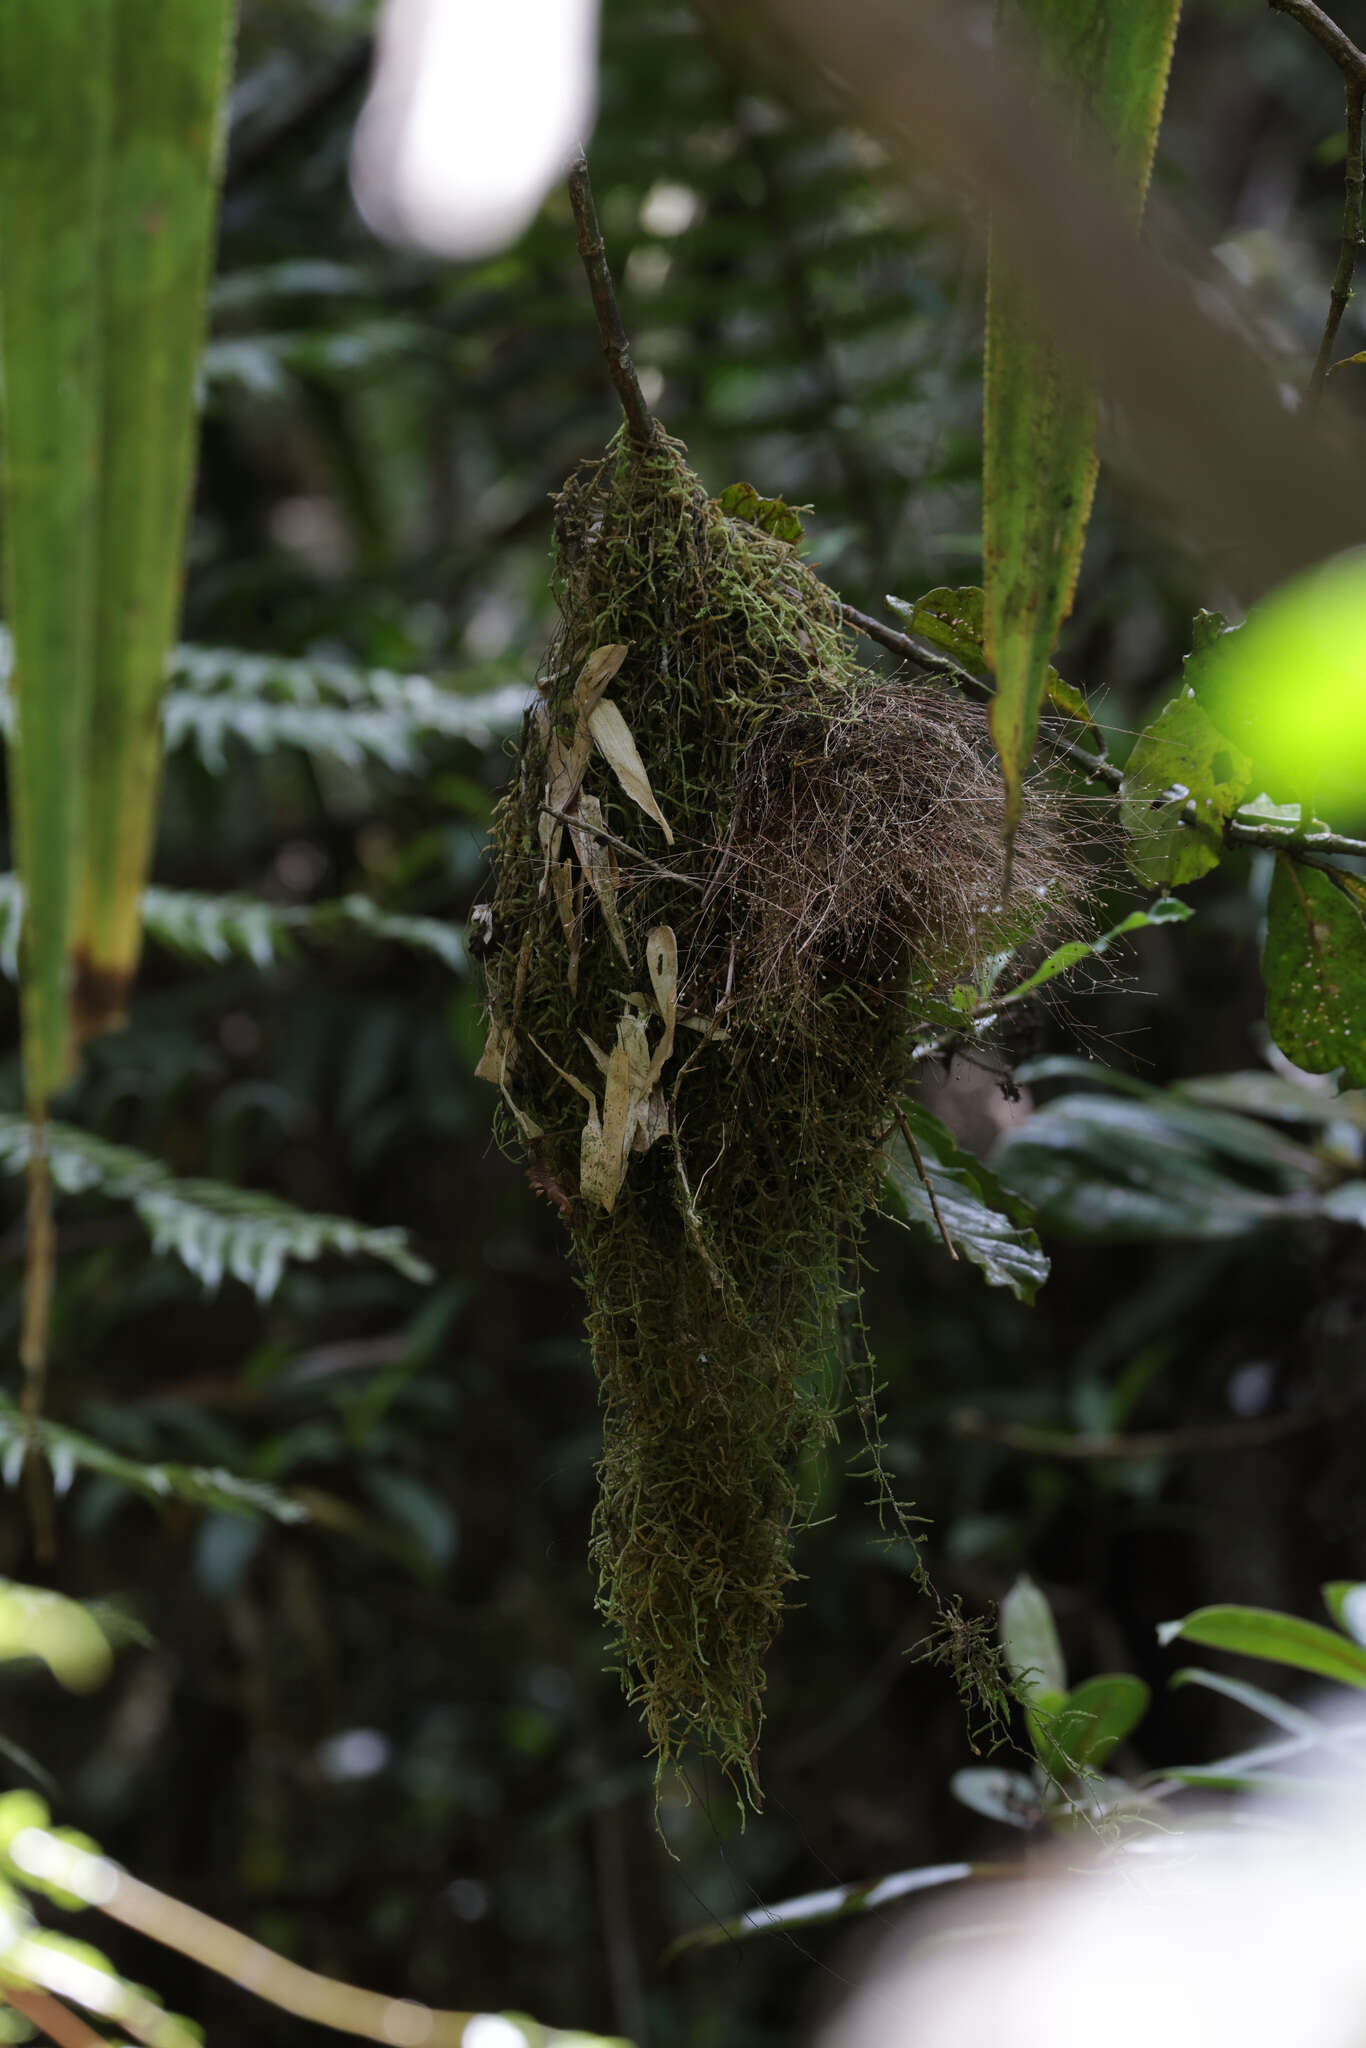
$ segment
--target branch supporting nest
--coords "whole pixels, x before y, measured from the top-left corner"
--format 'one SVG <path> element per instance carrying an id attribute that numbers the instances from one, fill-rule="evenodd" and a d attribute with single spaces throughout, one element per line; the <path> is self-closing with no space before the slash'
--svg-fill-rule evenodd
<path id="1" fill-rule="evenodd" d="M 623 326 L 593 198 L 586 159 L 582 155 L 572 164 L 567 181 L 577 232 L 577 246 L 588 279 L 605 359 L 632 439 L 643 446 L 649 443 L 659 430 L 645 400 L 630 354 L 628 340 Z"/>

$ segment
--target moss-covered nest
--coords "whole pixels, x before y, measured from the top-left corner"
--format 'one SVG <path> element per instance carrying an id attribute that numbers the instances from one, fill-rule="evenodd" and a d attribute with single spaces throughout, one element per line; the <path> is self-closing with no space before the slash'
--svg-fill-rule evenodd
<path id="1" fill-rule="evenodd" d="M 556 505 L 556 585 L 561 621 L 494 830 L 495 884 L 486 954 L 491 1031 L 480 1072 L 498 1085 L 536 1184 L 564 1213 L 582 1272 L 606 1429 L 593 1548 L 604 1615 L 660 1758 L 694 1740 L 752 1797 L 766 1653 L 782 1615 L 800 1454 L 835 1429 L 829 1363 L 859 1221 L 880 1192 L 881 1148 L 910 1077 L 908 1035 L 919 997 L 963 979 L 1074 895 L 1077 861 L 1050 799 L 1036 799 L 1019 843 L 1011 902 L 1001 907 L 1000 792 L 981 713 L 945 688 L 868 672 L 842 629 L 839 603 L 785 539 L 721 511 L 662 432 L 643 445 L 623 434 L 571 477 Z"/>

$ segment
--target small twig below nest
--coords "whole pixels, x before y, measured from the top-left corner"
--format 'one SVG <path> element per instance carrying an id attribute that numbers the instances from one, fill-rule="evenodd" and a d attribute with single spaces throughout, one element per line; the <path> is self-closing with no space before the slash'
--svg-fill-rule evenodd
<path id="1" fill-rule="evenodd" d="M 655 436 L 658 426 L 646 403 L 630 356 L 629 347 L 618 306 L 593 198 L 586 160 L 582 155 L 570 167 L 568 186 L 578 234 L 578 248 L 588 279 L 607 366 L 632 438 L 644 445 Z"/>
<path id="2" fill-rule="evenodd" d="M 939 1207 L 933 1183 L 927 1171 L 917 1142 L 902 1108 L 899 1104 L 895 1108 L 894 1116 L 907 1145 L 919 1176 L 925 1187 L 938 1230 L 950 1257 L 957 1262 L 959 1255 L 947 1229 Z"/>

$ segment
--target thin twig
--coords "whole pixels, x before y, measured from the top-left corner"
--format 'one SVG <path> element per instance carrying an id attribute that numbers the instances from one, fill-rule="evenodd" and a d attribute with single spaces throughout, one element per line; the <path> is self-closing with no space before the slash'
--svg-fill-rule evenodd
<path id="1" fill-rule="evenodd" d="M 1343 74 L 1346 91 L 1346 136 L 1344 214 L 1342 237 L 1326 322 L 1308 388 L 1308 399 L 1315 402 L 1322 394 L 1330 369 L 1332 353 L 1340 323 L 1352 296 L 1354 271 L 1362 243 L 1363 169 L 1363 104 L 1366 99 L 1366 55 L 1313 0 L 1268 0 L 1272 9 L 1297 20 L 1331 57 Z"/>
<path id="2" fill-rule="evenodd" d="M 1366 91 L 1366 56 L 1328 14 L 1312 0 L 1268 0 L 1272 11 L 1282 13 L 1298 21 L 1332 58 L 1348 81 L 1354 81 Z"/>
<path id="3" fill-rule="evenodd" d="M 1048 1457 L 1071 1462 L 1120 1461 L 1167 1456 L 1222 1454 L 1253 1450 L 1337 1420 L 1362 1396 L 1347 1400 L 1341 1398 L 1278 1415 L 1235 1422 L 1196 1425 L 1164 1431 L 1095 1434 L 1068 1436 L 1043 1428 L 997 1420 L 971 1408 L 954 1412 L 951 1423 L 955 1435 L 993 1443 L 1031 1456 Z"/>
<path id="4" fill-rule="evenodd" d="M 1345 192 L 1343 232 L 1337 266 L 1331 290 L 1329 310 L 1311 378 L 1309 390 L 1310 400 L 1319 398 L 1332 366 L 1331 358 L 1341 320 L 1353 294 L 1353 279 L 1357 258 L 1363 242 L 1362 219 L 1364 181 L 1363 152 L 1363 107 L 1366 91 L 1361 84 L 1351 79 L 1346 86 L 1346 154 L 1344 178 Z"/>
<path id="5" fill-rule="evenodd" d="M 946 654 L 931 643 L 913 635 L 894 629 L 842 602 L 843 617 L 852 628 L 888 650 L 960 681 L 984 701 L 994 695 L 994 684 L 989 676 Z M 1049 743 L 1091 777 L 1100 779 L 1117 792 L 1123 781 L 1122 770 L 1081 743 L 1051 735 Z"/>
<path id="6" fill-rule="evenodd" d="M 607 366 L 632 438 L 645 446 L 659 431 L 641 390 L 630 355 L 591 190 L 586 159 L 581 155 L 570 168 L 568 185 L 578 236 L 578 248 L 588 280 Z"/>
<path id="7" fill-rule="evenodd" d="M 898 1103 L 894 1111 L 895 1120 L 907 1145 L 919 1176 L 925 1187 L 936 1224 L 944 1244 L 951 1258 L 957 1262 L 959 1255 L 948 1231 L 941 1213 L 932 1181 L 926 1169 L 916 1139 L 902 1108 Z"/>

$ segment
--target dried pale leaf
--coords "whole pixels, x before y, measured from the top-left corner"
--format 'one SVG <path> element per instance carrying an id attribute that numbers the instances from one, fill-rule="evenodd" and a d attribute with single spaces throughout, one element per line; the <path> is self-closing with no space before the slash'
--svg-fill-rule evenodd
<path id="1" fill-rule="evenodd" d="M 604 1074 L 608 1071 L 608 1057 L 590 1036 L 581 1030 L 580 1035 L 599 1069 Z"/>
<path id="2" fill-rule="evenodd" d="M 637 1122 L 633 1143 L 633 1150 L 643 1153 L 668 1134 L 670 1126 L 667 1100 L 662 1087 L 655 1086 L 650 1091 Z"/>
<path id="3" fill-rule="evenodd" d="M 587 717 L 618 672 L 629 649 L 629 643 L 607 643 L 594 650 L 585 661 L 574 686 L 573 701 L 581 719 Z"/>
<path id="4" fill-rule="evenodd" d="M 556 863 L 551 872 L 552 892 L 566 942 L 572 949 L 574 933 L 574 880 L 572 864 L 566 860 Z"/>
<path id="5" fill-rule="evenodd" d="M 588 1103 L 594 1116 L 597 1114 L 597 1100 L 592 1090 L 575 1076 L 564 1069 L 549 1055 L 537 1039 L 532 1037 L 531 1042 L 557 1075 L 563 1080 L 583 1099 Z"/>
<path id="6" fill-rule="evenodd" d="M 607 1063 L 601 1117 L 593 1109 L 581 1137 L 581 1192 L 610 1213 L 624 1179 L 630 1150 L 647 1149 L 638 1142 L 640 1132 L 649 1132 L 653 1120 L 650 1105 L 650 1056 L 646 1027 L 639 1017 L 628 1010 L 617 1025 L 617 1042 Z"/>
<path id="7" fill-rule="evenodd" d="M 668 845 L 673 846 L 674 836 L 655 799 L 649 779 L 629 728 L 619 708 L 612 700 L 604 698 L 590 714 L 589 723 L 592 736 L 612 769 L 624 793 L 661 827 Z"/>
<path id="8" fill-rule="evenodd" d="M 524 1138 L 529 1142 L 542 1139 L 545 1134 L 543 1128 L 532 1118 L 520 1109 L 504 1085 L 501 1091 L 506 1104 Z"/>
<path id="9" fill-rule="evenodd" d="M 599 901 L 609 936 L 625 964 L 630 965 L 630 956 L 616 906 L 616 867 L 611 850 L 603 837 L 605 823 L 600 803 L 596 797 L 584 793 L 579 800 L 576 824 L 570 830 L 583 870 Z"/>
<path id="10" fill-rule="evenodd" d="M 647 941 L 647 964 L 656 1004 L 664 1025 L 664 1032 L 650 1065 L 648 1087 L 653 1089 L 674 1049 L 676 1018 L 677 963 L 677 946 L 675 934 L 668 925 L 652 928 Z"/>
<path id="11" fill-rule="evenodd" d="M 625 1176 L 627 1154 L 634 1128 L 631 1053 L 619 1032 L 618 1043 L 610 1056 L 605 1079 L 601 1121 L 593 1114 L 585 1130 L 581 1150 L 581 1188 L 586 1197 L 595 1200 L 610 1214 Z"/>
<path id="12" fill-rule="evenodd" d="M 491 1017 L 482 1054 L 474 1070 L 475 1077 L 501 1087 L 515 1052 L 515 1041 L 509 1027 L 496 1017 Z"/>

